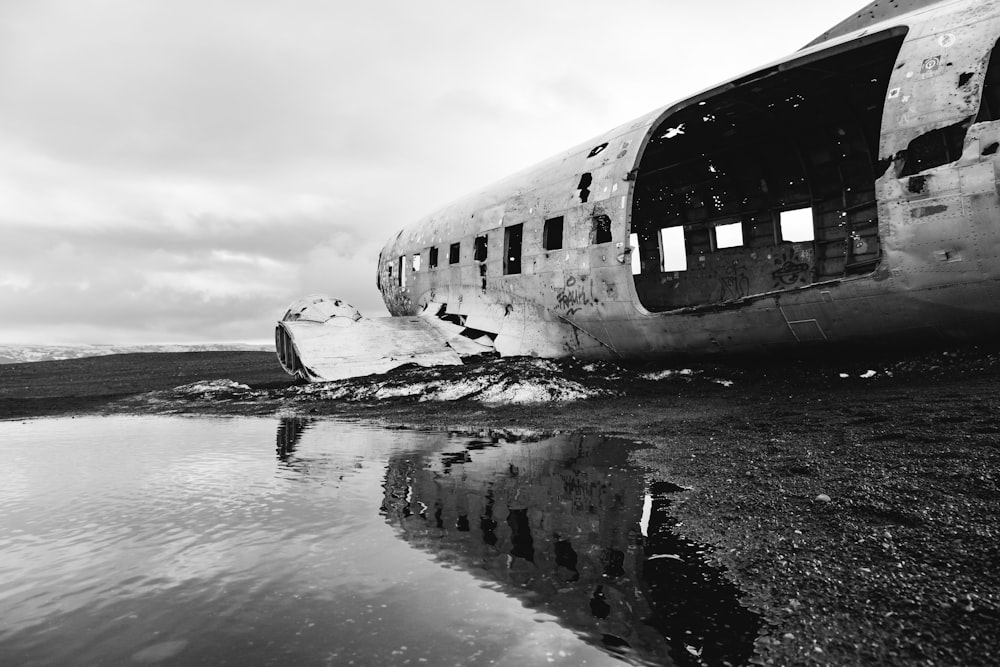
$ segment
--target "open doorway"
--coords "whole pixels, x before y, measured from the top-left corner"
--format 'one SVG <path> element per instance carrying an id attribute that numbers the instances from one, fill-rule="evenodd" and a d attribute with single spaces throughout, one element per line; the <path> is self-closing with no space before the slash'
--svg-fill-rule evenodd
<path id="1" fill-rule="evenodd" d="M 881 119 L 889 78 L 906 30 L 899 28 L 745 77 L 713 96 L 696 101 L 664 118 L 655 128 L 637 170 L 630 231 L 638 241 L 639 269 L 634 279 L 641 304 L 652 311 L 711 304 L 874 271 L 881 256 L 874 181 L 889 167 L 877 159 Z"/>

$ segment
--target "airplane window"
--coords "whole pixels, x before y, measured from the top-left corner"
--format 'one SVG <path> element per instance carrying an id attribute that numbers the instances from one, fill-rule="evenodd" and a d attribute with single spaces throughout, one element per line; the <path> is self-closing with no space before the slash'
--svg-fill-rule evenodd
<path id="1" fill-rule="evenodd" d="M 406 270 L 407 260 L 405 255 L 399 257 L 398 262 L 399 266 L 397 280 L 398 278 L 398 284 L 401 288 L 406 286 Z"/>
<path id="2" fill-rule="evenodd" d="M 611 229 L 611 221 L 610 217 L 604 214 L 600 214 L 592 217 L 593 223 L 593 235 L 595 244 L 599 244 L 611 242 L 612 238 Z"/>
<path id="3" fill-rule="evenodd" d="M 449 250 L 449 264 L 455 264 L 459 263 L 460 259 L 460 242 L 456 242 L 451 244 Z"/>
<path id="4" fill-rule="evenodd" d="M 508 226 L 504 231 L 505 244 L 504 271 L 505 274 L 521 274 L 522 237 L 523 239 L 523 224 Z"/>
<path id="5" fill-rule="evenodd" d="M 716 249 L 720 250 L 728 248 L 739 247 L 743 245 L 743 233 L 742 224 L 741 222 L 715 226 L 716 240 Z"/>
<path id="6" fill-rule="evenodd" d="M 660 270 L 666 272 L 687 271 L 687 260 L 683 225 L 659 229 L 659 235 L 661 258 Z"/>
<path id="7" fill-rule="evenodd" d="M 484 261 L 487 259 L 488 243 L 487 245 L 488 239 L 487 235 L 477 236 L 474 242 L 474 261 Z"/>
<path id="8" fill-rule="evenodd" d="M 545 220 L 543 228 L 543 248 L 546 250 L 555 250 L 563 248 L 563 220 L 562 215 L 551 219 Z"/>
<path id="9" fill-rule="evenodd" d="M 806 242 L 814 240 L 813 212 L 811 208 L 802 208 L 793 210 L 783 211 L 779 213 L 780 219 L 780 228 L 782 240 L 788 242 Z"/>
<path id="10" fill-rule="evenodd" d="M 433 269 L 438 266 L 438 247 L 431 247 L 429 250 L 429 268 Z"/>
<path id="11" fill-rule="evenodd" d="M 414 272 L 419 272 L 421 267 L 421 256 L 418 252 L 412 255 L 412 264 Z"/>

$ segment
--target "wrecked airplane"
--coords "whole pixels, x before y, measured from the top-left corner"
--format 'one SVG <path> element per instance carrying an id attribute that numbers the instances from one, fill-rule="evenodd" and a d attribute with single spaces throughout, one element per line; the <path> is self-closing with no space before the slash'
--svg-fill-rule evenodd
<path id="1" fill-rule="evenodd" d="M 279 360 L 288 372 L 310 381 L 385 371 L 401 364 L 457 364 L 464 355 L 488 351 L 506 355 L 656 359 L 673 355 L 750 352 L 848 341 L 962 339 L 1000 332 L 1000 203 L 996 169 L 1000 137 L 1000 0 L 882 0 L 872 3 L 788 57 L 629 122 L 422 219 L 398 233 L 380 252 L 377 282 L 392 317 L 366 319 L 345 303 L 323 297 L 307 297 L 290 308 L 275 330 Z"/>

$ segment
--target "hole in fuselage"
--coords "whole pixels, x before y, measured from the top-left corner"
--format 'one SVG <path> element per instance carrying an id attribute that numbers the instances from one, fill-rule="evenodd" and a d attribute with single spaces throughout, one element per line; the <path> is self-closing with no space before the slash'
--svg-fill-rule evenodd
<path id="1" fill-rule="evenodd" d="M 874 182 L 887 166 L 877 160 L 883 101 L 904 35 L 898 31 L 884 33 L 880 40 L 816 55 L 808 61 L 742 78 L 731 88 L 665 116 L 652 132 L 637 172 L 631 227 L 638 241 L 639 272 L 633 277 L 641 304 L 652 311 L 721 303 L 752 295 L 801 287 L 814 282 L 873 272 L 881 256 Z M 684 247 L 682 260 L 677 249 L 681 235 Z"/>

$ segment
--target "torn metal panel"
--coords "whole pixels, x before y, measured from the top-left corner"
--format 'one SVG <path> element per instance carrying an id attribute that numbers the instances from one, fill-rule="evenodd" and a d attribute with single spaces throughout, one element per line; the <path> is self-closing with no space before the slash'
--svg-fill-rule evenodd
<path id="1" fill-rule="evenodd" d="M 325 381 L 385 372 L 401 365 L 412 363 L 425 366 L 461 364 L 461 360 L 455 351 L 446 346 L 444 337 L 422 318 L 416 317 L 365 319 L 355 309 L 342 301 L 321 297 L 310 297 L 293 304 L 276 328 L 276 343 L 279 361 L 287 372 L 308 381 Z"/>
<path id="2" fill-rule="evenodd" d="M 495 342 L 496 350 L 503 356 L 520 356 L 563 357 L 582 352 L 584 357 L 601 359 L 615 358 L 619 356 L 610 344 L 599 339 L 596 335 L 567 319 L 530 302 L 520 301 L 512 304 L 502 323 Z"/>
<path id="3" fill-rule="evenodd" d="M 885 159 L 893 158 L 908 150 L 913 142 L 923 135 L 951 127 L 958 131 L 961 123 L 968 129 L 969 121 L 979 111 L 989 60 L 1000 24 L 995 6 L 992 17 L 986 20 L 964 24 L 958 19 L 948 20 L 946 13 L 933 23 L 934 29 L 923 36 L 911 38 L 902 52 L 890 79 L 883 116 L 879 155 Z"/>
<path id="4" fill-rule="evenodd" d="M 295 375 L 310 381 L 326 381 L 385 372 L 402 365 L 411 363 L 426 366 L 462 364 L 457 352 L 445 346 L 445 341 L 421 318 L 387 318 L 362 319 L 345 326 L 307 322 L 279 322 L 280 333 L 292 343 L 295 357 L 290 363 Z"/>

